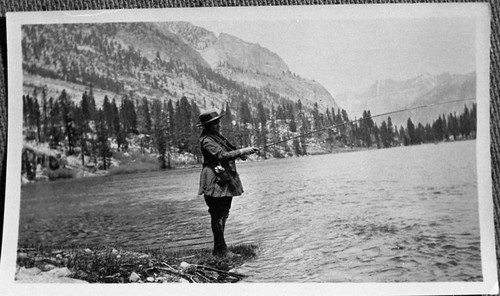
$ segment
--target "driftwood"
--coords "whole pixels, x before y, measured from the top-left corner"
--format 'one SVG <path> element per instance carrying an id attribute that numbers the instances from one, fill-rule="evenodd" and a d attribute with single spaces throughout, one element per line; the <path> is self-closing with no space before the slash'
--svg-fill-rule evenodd
<path id="1" fill-rule="evenodd" d="M 217 273 L 241 279 L 248 276 L 245 275 L 232 272 L 228 272 L 217 269 L 210 267 L 202 265 L 199 265 L 193 264 L 193 266 L 207 270 L 217 272 Z"/>
<path id="2" fill-rule="evenodd" d="M 159 270 L 168 272 L 177 276 L 184 278 L 189 281 L 194 283 L 199 282 L 219 282 L 221 277 L 230 277 L 240 280 L 246 276 L 246 275 L 225 271 L 207 266 L 194 264 L 189 264 L 194 268 L 188 268 L 182 271 L 176 269 L 165 262 L 161 262 L 161 266 L 162 265 L 166 267 L 154 267 Z M 201 270 L 211 271 L 209 272 L 215 272 L 218 276 L 216 277 L 208 275 Z"/>

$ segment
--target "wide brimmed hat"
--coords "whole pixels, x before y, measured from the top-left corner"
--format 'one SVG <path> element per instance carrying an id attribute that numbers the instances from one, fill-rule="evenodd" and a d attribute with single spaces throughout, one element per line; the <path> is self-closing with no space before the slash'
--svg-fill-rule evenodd
<path id="1" fill-rule="evenodd" d="M 200 123 L 196 125 L 199 126 L 203 126 L 207 125 L 207 124 L 219 119 L 225 115 L 220 115 L 215 111 L 210 111 L 208 112 L 202 113 L 199 117 L 199 121 Z"/>

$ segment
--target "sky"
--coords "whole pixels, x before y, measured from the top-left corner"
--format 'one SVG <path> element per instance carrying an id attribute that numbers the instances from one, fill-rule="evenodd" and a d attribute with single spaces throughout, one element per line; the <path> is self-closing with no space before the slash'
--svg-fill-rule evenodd
<path id="1" fill-rule="evenodd" d="M 475 58 L 476 44 L 475 19 L 462 17 L 435 17 L 431 18 L 357 19 L 313 20 L 218 21 L 192 22 L 196 25 L 204 27 L 218 35 L 222 32 L 236 36 L 248 42 L 257 43 L 278 54 L 293 72 L 305 78 L 318 81 L 334 96 L 341 93 L 362 91 L 378 80 L 391 79 L 401 81 L 426 73 L 435 75 L 447 72 L 454 74 L 470 73 L 476 69 Z"/>

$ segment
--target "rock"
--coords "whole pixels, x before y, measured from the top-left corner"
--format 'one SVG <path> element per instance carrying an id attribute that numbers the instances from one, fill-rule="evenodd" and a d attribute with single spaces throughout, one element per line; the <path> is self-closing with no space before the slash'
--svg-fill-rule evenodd
<path id="1" fill-rule="evenodd" d="M 142 255 L 137 258 L 142 259 L 149 258 L 149 255 L 145 254 Z"/>
<path id="2" fill-rule="evenodd" d="M 116 258 L 121 258 L 121 255 L 117 255 Z"/>
<path id="3" fill-rule="evenodd" d="M 146 281 L 147 280 L 149 282 L 154 282 L 155 281 L 154 277 L 147 277 Z"/>
<path id="4" fill-rule="evenodd" d="M 192 267 L 192 265 L 186 262 L 181 262 L 179 266 L 180 268 L 184 270 L 188 269 Z"/>
<path id="5" fill-rule="evenodd" d="M 56 257 L 57 260 L 62 260 L 63 258 L 61 254 L 57 254 Z"/>
<path id="6" fill-rule="evenodd" d="M 92 250 L 88 248 L 87 248 L 83 251 L 86 253 L 92 253 Z"/>
<path id="7" fill-rule="evenodd" d="M 47 264 L 43 266 L 42 269 L 44 271 L 48 271 L 52 270 L 56 268 L 57 267 L 51 264 Z"/>
<path id="8" fill-rule="evenodd" d="M 129 277 L 129 281 L 132 282 L 138 282 L 140 280 L 140 276 L 136 273 L 134 272 L 133 271 Z"/>
<path id="9" fill-rule="evenodd" d="M 28 258 L 28 254 L 26 253 L 21 252 L 17 254 L 17 258 L 20 259 L 24 259 Z"/>
<path id="10" fill-rule="evenodd" d="M 46 273 L 50 275 L 51 275 L 55 277 L 67 277 L 71 276 L 72 272 L 66 267 L 62 268 L 56 268 L 51 270 Z"/>
<path id="11" fill-rule="evenodd" d="M 17 272 L 15 278 L 16 281 L 22 283 L 88 283 L 88 282 L 81 280 L 66 277 L 72 274 L 67 268 L 61 268 L 53 269 L 47 272 L 41 272 L 41 270 L 37 268 L 31 268 L 27 269 L 22 266 Z"/>
<path id="12" fill-rule="evenodd" d="M 17 279 L 20 275 L 20 277 L 29 276 L 34 276 L 39 274 L 42 272 L 39 268 L 33 267 L 35 268 L 29 268 L 21 267 L 18 271 L 16 277 Z"/>
<path id="13" fill-rule="evenodd" d="M 118 250 L 117 250 L 113 248 L 111 252 L 112 254 L 117 255 L 118 254 Z"/>
<path id="14" fill-rule="evenodd" d="M 181 283 L 189 283 L 189 281 L 183 278 L 180 278 L 178 282 Z"/>

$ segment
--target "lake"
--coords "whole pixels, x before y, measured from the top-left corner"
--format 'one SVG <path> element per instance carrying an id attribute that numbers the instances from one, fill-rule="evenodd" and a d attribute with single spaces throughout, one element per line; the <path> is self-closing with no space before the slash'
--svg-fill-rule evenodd
<path id="1" fill-rule="evenodd" d="M 418 282 L 441 281 L 482 281 L 476 163 L 476 141 L 455 142 L 312 156 L 255 162 L 239 163 L 238 168 L 245 190 L 243 196 L 235 197 L 226 228 L 226 241 L 230 244 L 250 243 L 259 245 L 258 258 L 240 267 L 237 271 L 249 275 L 247 282 Z M 22 186 L 19 245 L 41 244 L 61 247 L 73 245 L 115 245 L 128 248 L 212 248 L 212 236 L 207 208 L 202 197 L 197 196 L 199 169 L 179 169 L 171 171 L 68 180 Z"/>

